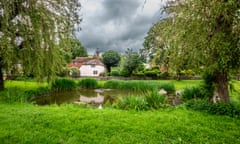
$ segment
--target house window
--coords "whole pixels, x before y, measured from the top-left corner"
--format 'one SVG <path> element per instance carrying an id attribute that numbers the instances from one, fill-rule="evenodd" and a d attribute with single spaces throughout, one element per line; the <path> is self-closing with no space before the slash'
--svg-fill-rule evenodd
<path id="1" fill-rule="evenodd" d="M 98 73 L 97 69 L 96 71 L 95 69 L 93 72 L 94 75 L 97 75 Z"/>
<path id="2" fill-rule="evenodd" d="M 91 67 L 94 68 L 95 66 L 95 64 L 91 64 Z"/>

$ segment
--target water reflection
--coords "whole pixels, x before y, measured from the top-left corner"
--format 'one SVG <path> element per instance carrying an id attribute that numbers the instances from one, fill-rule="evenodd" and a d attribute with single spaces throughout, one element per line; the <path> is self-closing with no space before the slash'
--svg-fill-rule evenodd
<path id="1" fill-rule="evenodd" d="M 104 102 L 106 102 L 106 101 L 112 104 L 117 98 L 130 95 L 140 95 L 140 93 L 127 91 L 121 90 L 102 89 L 88 90 L 90 89 L 79 89 L 77 90 L 67 91 L 57 92 L 51 93 L 46 95 L 38 96 L 34 98 L 35 103 L 39 105 L 46 105 L 55 104 L 59 105 L 65 103 L 63 104 L 73 103 L 77 101 L 80 101 L 80 96 L 91 97 L 97 97 L 100 92 L 104 97 Z"/>

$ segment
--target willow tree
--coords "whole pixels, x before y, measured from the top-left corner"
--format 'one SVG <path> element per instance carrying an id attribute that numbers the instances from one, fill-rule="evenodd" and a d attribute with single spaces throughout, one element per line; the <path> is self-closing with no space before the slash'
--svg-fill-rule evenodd
<path id="1" fill-rule="evenodd" d="M 1 0 L 0 3 L 0 90 L 4 90 L 3 72 L 8 73 L 15 71 L 15 67 L 25 75 L 30 75 L 30 74 L 39 79 L 46 77 L 50 80 L 61 67 L 63 58 L 60 52 L 59 42 L 64 38 L 73 36 L 73 32 L 80 22 L 81 20 L 79 15 L 80 3 L 76 0 L 59 0 L 55 1 L 49 0 Z"/>
<path id="2" fill-rule="evenodd" d="M 163 28 L 164 32 L 161 35 L 172 51 L 171 61 L 173 65 L 178 65 L 179 62 L 188 59 L 187 64 L 192 66 L 192 68 L 197 68 L 202 67 L 211 75 L 213 83 L 215 87 L 215 94 L 218 95 L 222 102 L 229 102 L 229 95 L 228 88 L 229 74 L 231 71 L 238 70 L 240 66 L 240 26 L 239 22 L 240 18 L 240 5 L 239 0 L 175 0 L 175 2 L 169 5 L 166 9 L 170 15 L 168 24 Z"/>

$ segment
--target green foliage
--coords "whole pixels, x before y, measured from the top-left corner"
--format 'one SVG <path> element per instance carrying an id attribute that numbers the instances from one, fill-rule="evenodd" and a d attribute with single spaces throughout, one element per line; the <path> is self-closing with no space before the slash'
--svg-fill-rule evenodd
<path id="1" fill-rule="evenodd" d="M 19 76 L 21 77 L 16 77 L 16 79 L 14 80 L 19 81 L 35 81 L 35 79 L 34 78 L 29 76 L 30 77 L 24 76 Z"/>
<path id="2" fill-rule="evenodd" d="M 76 67 L 71 67 L 70 69 L 70 73 L 71 75 L 69 76 L 74 77 L 80 77 L 80 70 Z"/>
<path id="3" fill-rule="evenodd" d="M 240 7 L 239 0 L 226 0 L 228 1 L 221 0 L 217 1 L 209 0 L 202 1 L 196 0 L 177 0 L 173 1 L 169 1 L 164 10 L 171 15 L 163 21 L 160 22 L 155 29 L 161 32 L 155 33 L 151 33 L 153 38 L 159 39 L 159 43 L 153 45 L 156 47 L 163 45 L 170 50 L 169 58 L 171 66 L 176 72 L 178 76 L 183 69 L 192 69 L 197 72 L 201 68 L 210 70 L 215 78 L 214 81 L 220 99 L 225 102 L 229 102 L 229 97 L 227 84 L 228 82 L 228 76 L 231 71 L 239 70 L 240 64 L 240 60 L 239 35 L 240 31 L 239 18 L 239 11 Z"/>
<path id="4" fill-rule="evenodd" d="M 140 67 L 142 66 L 143 61 L 141 57 L 137 52 L 133 52 L 133 50 L 132 49 L 128 49 L 126 52 L 126 55 L 125 60 L 123 66 L 123 70 L 127 72 L 124 72 L 128 74 L 128 75 L 132 75 L 132 73 Z"/>
<path id="5" fill-rule="evenodd" d="M 1 12 L 0 17 L 0 32 L 2 33 L 0 39 L 0 67 L 1 73 L 3 69 L 9 73 L 16 65 L 21 64 L 21 73 L 24 75 L 32 75 L 38 79 L 38 80 L 42 80 L 47 77 L 49 82 L 55 77 L 57 72 L 61 69 L 64 64 L 63 60 L 63 56 L 61 50 L 65 48 L 60 48 L 57 41 L 61 41 L 63 38 L 68 37 L 73 34 L 74 29 L 81 21 L 78 9 L 79 10 L 81 6 L 77 0 L 60 0 L 53 2 L 41 0 L 35 1 L 37 0 L 29 1 L 17 0 L 5 1 L 1 0 L 0 5 Z M 2 78 L 0 80 L 2 85 Z M 0 85 L 0 89 L 3 87 Z"/>
<path id="6" fill-rule="evenodd" d="M 118 103 L 118 108 L 128 110 L 134 110 L 138 111 L 154 109 L 159 109 L 164 107 L 165 100 L 165 96 L 161 95 L 159 95 L 157 90 L 151 90 L 153 91 L 148 91 L 145 93 L 139 96 L 135 96 L 131 95 L 124 97 Z"/>
<path id="7" fill-rule="evenodd" d="M 83 78 L 85 79 L 81 79 L 79 82 L 79 86 L 83 88 L 89 89 L 93 89 L 98 87 L 98 83 L 96 79 L 92 78 Z"/>
<path id="8" fill-rule="evenodd" d="M 112 76 L 120 76 L 120 72 L 116 70 L 112 70 L 110 74 Z"/>
<path id="9" fill-rule="evenodd" d="M 86 48 L 84 47 L 83 46 L 80 41 L 74 38 L 67 38 L 63 39 L 60 43 L 60 47 L 63 47 L 64 48 L 62 52 L 64 56 L 66 62 L 68 63 L 72 60 L 77 57 L 87 57 L 88 55 Z"/>
<path id="10" fill-rule="evenodd" d="M 128 69 L 124 68 L 120 71 L 120 75 L 126 77 L 132 76 L 131 75 L 131 74 Z"/>
<path id="11" fill-rule="evenodd" d="M 186 87 L 183 91 L 181 97 L 182 99 L 186 100 L 190 100 L 196 98 L 202 98 L 206 97 L 202 94 L 201 89 L 200 87 Z"/>
<path id="12" fill-rule="evenodd" d="M 61 90 L 59 91 L 64 90 L 71 90 L 76 88 L 77 86 L 76 82 L 74 80 L 65 78 L 60 78 L 62 79 L 55 79 L 53 83 L 52 84 L 52 90 Z"/>
<path id="13" fill-rule="evenodd" d="M 104 65 L 105 64 L 109 73 L 110 71 L 111 73 L 111 67 L 116 66 L 118 65 L 121 59 L 120 55 L 116 52 L 112 50 L 110 50 L 106 51 L 102 56 Z"/>
<path id="14" fill-rule="evenodd" d="M 62 77 L 68 77 L 69 76 L 70 68 L 66 67 L 63 67 L 57 74 L 57 76 Z"/>
<path id="15" fill-rule="evenodd" d="M 212 103 L 207 100 L 191 100 L 186 103 L 186 107 L 190 109 L 201 111 L 207 112 L 211 114 L 218 115 L 227 115 L 227 116 L 240 118 L 240 106 L 239 104 L 231 103 Z"/>
<path id="16" fill-rule="evenodd" d="M 190 69 L 186 69 L 188 70 L 182 70 L 180 73 L 181 75 L 186 76 L 194 76 L 194 71 Z"/>
<path id="17" fill-rule="evenodd" d="M 207 97 L 211 97 L 213 95 L 215 87 L 214 86 L 214 77 L 212 72 L 208 69 L 206 69 L 203 74 L 202 79 L 203 77 L 203 84 L 201 86 L 203 90 L 202 92 L 204 92 L 204 95 Z"/>
<path id="18" fill-rule="evenodd" d="M 135 111 L 147 110 L 149 109 L 148 106 L 147 102 L 146 102 L 144 97 L 142 96 L 134 96 L 130 95 L 125 97 L 118 103 L 118 108 L 126 110 L 137 110 Z"/>
<path id="19" fill-rule="evenodd" d="M 15 81 L 7 81 L 6 84 L 6 88 L 5 90 L 0 92 L 0 101 L 8 103 L 26 103 L 30 101 L 33 96 L 49 92 L 50 91 L 47 85 L 41 84 L 37 84 L 36 86 L 36 82 L 28 81 L 29 82 Z"/>

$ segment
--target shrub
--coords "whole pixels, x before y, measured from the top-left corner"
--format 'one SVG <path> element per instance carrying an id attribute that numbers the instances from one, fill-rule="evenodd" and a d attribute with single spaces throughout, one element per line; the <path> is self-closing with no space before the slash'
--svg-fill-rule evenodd
<path id="1" fill-rule="evenodd" d="M 70 68 L 69 76 L 70 75 L 72 77 L 79 77 L 80 75 L 80 71 L 77 67 L 74 67 Z"/>
<path id="2" fill-rule="evenodd" d="M 159 76 L 161 72 L 159 71 L 161 70 L 147 70 L 143 73 L 147 76 L 150 77 L 155 77 Z"/>
<path id="3" fill-rule="evenodd" d="M 55 79 L 53 83 L 52 82 L 52 87 L 50 87 L 54 90 L 69 90 L 73 89 L 77 87 L 77 85 L 75 81 L 70 79 L 63 78 L 61 79 Z"/>
<path id="4" fill-rule="evenodd" d="M 126 77 L 128 77 L 132 74 L 126 69 L 122 69 L 120 73 L 120 75 Z"/>
<path id="5" fill-rule="evenodd" d="M 80 79 L 79 85 L 81 88 L 92 89 L 99 87 L 98 86 L 97 80 L 92 78 L 85 78 L 81 80 Z"/>
<path id="6" fill-rule="evenodd" d="M 166 72 L 162 72 L 159 77 L 162 79 L 168 79 L 170 77 L 170 73 Z"/>
<path id="7" fill-rule="evenodd" d="M 212 103 L 205 99 L 203 100 L 199 100 L 199 99 L 197 100 L 191 100 L 186 103 L 186 107 L 190 109 L 201 111 L 203 111 L 211 114 L 220 115 L 227 115 L 227 116 L 240 118 L 240 106 L 239 104 L 231 103 Z"/>
<path id="8" fill-rule="evenodd" d="M 17 81 L 35 81 L 33 77 L 22 76 L 16 77 L 15 81 L 16 80 Z"/>
<path id="9" fill-rule="evenodd" d="M 112 76 L 120 76 L 120 72 L 116 70 L 112 70 L 110 74 Z"/>

